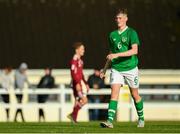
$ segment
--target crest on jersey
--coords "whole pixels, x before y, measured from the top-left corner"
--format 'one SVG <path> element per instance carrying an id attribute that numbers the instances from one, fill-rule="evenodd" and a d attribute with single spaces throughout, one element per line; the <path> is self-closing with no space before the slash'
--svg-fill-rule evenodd
<path id="1" fill-rule="evenodd" d="M 126 42 L 127 41 L 127 37 L 122 37 L 122 42 Z"/>

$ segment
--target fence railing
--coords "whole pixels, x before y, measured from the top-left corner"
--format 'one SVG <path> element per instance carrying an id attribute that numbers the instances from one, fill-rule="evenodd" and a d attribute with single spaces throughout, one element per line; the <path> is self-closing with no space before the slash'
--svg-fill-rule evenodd
<path id="1" fill-rule="evenodd" d="M 72 94 L 72 89 L 66 88 L 62 85 L 60 88 L 56 89 L 26 89 L 22 90 L 16 89 L 17 90 L 12 89 L 8 91 L 4 89 L 0 89 L 0 95 L 9 95 L 10 101 L 10 103 L 0 103 L 0 108 L 4 109 L 7 108 L 11 109 L 24 108 L 22 109 L 31 108 L 37 108 L 35 109 L 42 108 L 49 108 L 54 107 L 58 109 L 59 109 L 59 117 L 58 121 L 67 121 L 67 116 L 66 118 L 67 112 L 67 107 L 68 107 L 72 108 L 74 100 Z M 120 102 L 118 106 L 118 110 L 121 109 L 120 111 L 120 115 L 122 115 L 126 116 L 127 119 L 123 119 L 127 121 L 131 121 L 135 120 L 136 113 L 134 108 L 132 99 L 130 97 L 129 90 L 124 89 L 120 91 Z M 173 117 L 171 113 L 176 113 L 177 111 L 177 115 L 180 111 L 180 103 L 174 102 L 146 102 L 145 101 L 144 106 L 148 114 L 145 116 L 150 120 L 154 120 L 153 118 L 151 119 L 151 115 L 152 114 L 148 113 L 152 109 L 157 109 L 156 111 L 164 109 L 173 109 L 175 110 L 168 114 L 171 114 L 171 115 L 167 120 L 175 118 L 176 120 L 180 120 L 180 117 L 175 115 Z M 142 95 L 180 95 L 180 89 L 140 89 L 139 92 Z M 51 94 L 57 95 L 59 99 L 55 102 L 47 103 L 30 103 L 28 100 L 28 96 L 31 95 L 42 95 L 40 94 L 44 94 L 53 95 Z M 108 107 L 108 103 L 90 103 L 85 106 L 84 106 L 82 110 L 84 110 L 86 114 L 87 116 L 88 114 L 88 110 L 91 109 L 107 109 Z M 104 89 L 96 90 L 92 89 L 89 91 L 89 95 L 110 95 L 111 92 L 110 89 Z M 17 103 L 15 95 L 17 94 L 23 94 L 23 100 L 21 104 Z M 66 102 L 66 95 L 70 95 L 71 97 L 71 101 Z M 163 115 L 162 120 L 167 118 L 167 116 L 160 113 L 158 114 Z M 122 111 L 124 107 L 128 112 Z M 122 117 L 122 116 L 120 118 L 116 119 L 121 121 Z M 84 121 L 88 121 L 87 117 Z"/>
<path id="2" fill-rule="evenodd" d="M 170 85 L 175 84 L 179 84 L 180 82 L 180 69 L 175 70 L 171 69 L 139 69 L 140 80 L 139 80 L 141 84 L 152 85 L 161 84 L 165 85 L 170 84 Z M 55 77 L 56 84 L 70 84 L 71 78 L 69 69 L 53 69 L 52 75 Z M 44 74 L 44 70 L 42 69 L 28 69 L 27 72 L 28 79 L 31 84 L 36 85 L 37 85 L 40 79 Z M 88 78 L 89 75 L 93 74 L 94 69 L 84 69 L 83 71 L 85 78 Z M 109 84 L 109 78 L 110 70 L 107 70 L 105 81 L 106 84 Z M 13 70 L 11 75 L 14 77 L 14 74 L 15 70 Z"/>

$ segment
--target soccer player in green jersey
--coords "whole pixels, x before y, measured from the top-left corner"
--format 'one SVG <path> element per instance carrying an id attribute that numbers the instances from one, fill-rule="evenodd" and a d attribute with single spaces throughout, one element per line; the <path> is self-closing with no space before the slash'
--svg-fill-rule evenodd
<path id="1" fill-rule="evenodd" d="M 137 111 L 138 119 L 138 123 L 137 127 L 144 127 L 144 120 L 143 105 L 143 101 L 138 92 L 139 85 L 138 66 L 137 68 L 138 63 L 138 59 L 137 56 L 138 52 L 138 48 L 140 45 L 139 41 L 138 36 L 135 30 L 131 28 L 126 25 L 128 19 L 127 14 L 127 10 L 125 9 L 119 9 L 116 15 L 116 20 L 118 28 L 118 29 L 110 33 L 109 37 L 109 41 L 110 53 L 107 57 L 108 61 L 112 62 L 111 63 L 111 72 L 110 76 L 111 92 L 111 99 L 109 103 L 108 112 L 108 117 L 106 122 L 102 122 L 100 123 L 101 127 L 109 128 L 113 128 L 113 122 L 116 112 L 118 104 L 118 100 L 120 88 L 124 85 L 125 81 L 128 85 Z M 102 77 L 106 74 L 101 74 L 101 78 Z"/>

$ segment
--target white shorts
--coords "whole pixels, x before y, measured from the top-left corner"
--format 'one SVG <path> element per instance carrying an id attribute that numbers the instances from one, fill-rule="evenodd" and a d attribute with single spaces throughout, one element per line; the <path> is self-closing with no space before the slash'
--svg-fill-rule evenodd
<path id="1" fill-rule="evenodd" d="M 132 70 L 120 72 L 114 69 L 111 69 L 110 78 L 110 82 L 111 86 L 113 84 L 119 84 L 124 85 L 126 83 L 129 87 L 134 88 L 139 88 L 139 78 L 138 71 L 138 67 L 137 67 L 133 69 Z"/>

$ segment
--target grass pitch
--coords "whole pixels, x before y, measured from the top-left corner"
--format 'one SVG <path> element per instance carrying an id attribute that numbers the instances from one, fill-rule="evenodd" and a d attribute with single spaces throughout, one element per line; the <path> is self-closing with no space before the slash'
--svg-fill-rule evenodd
<path id="1" fill-rule="evenodd" d="M 136 126 L 136 122 L 118 122 L 114 123 L 114 127 L 113 129 L 105 128 L 100 128 L 99 123 L 101 122 L 81 122 L 77 124 L 74 125 L 74 124 L 68 122 L 48 123 L 0 123 L 0 133 L 180 133 L 180 122 L 170 121 L 158 122 L 160 121 L 148 122 L 146 120 L 145 128 L 137 128 Z"/>

